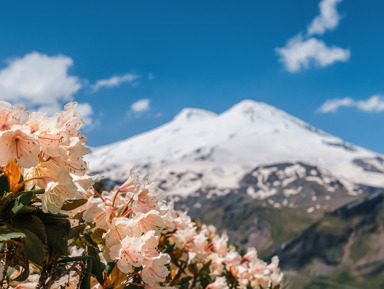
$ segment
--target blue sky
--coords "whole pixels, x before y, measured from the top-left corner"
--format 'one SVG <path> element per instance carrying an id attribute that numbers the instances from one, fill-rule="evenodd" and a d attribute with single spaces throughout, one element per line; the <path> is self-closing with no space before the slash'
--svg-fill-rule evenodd
<path id="1" fill-rule="evenodd" d="M 184 107 L 197 107 L 220 113 L 243 99 L 252 99 L 273 105 L 317 127 L 353 143 L 384 153 L 383 117 L 384 113 L 384 56 L 384 22 L 382 18 L 384 3 L 378 0 L 357 1 L 349 0 L 310 0 L 228 1 L 223 0 L 185 1 L 124 1 L 6 1 L 0 11 L 0 99 L 23 104 L 32 109 L 55 111 L 68 101 L 77 100 L 87 120 L 91 122 L 84 130 L 91 146 L 107 144 L 153 128 L 169 121 Z"/>

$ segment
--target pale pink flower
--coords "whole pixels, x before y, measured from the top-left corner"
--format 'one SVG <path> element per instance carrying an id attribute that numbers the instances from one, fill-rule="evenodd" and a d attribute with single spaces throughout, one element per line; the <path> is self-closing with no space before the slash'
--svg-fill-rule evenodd
<path id="1" fill-rule="evenodd" d="M 14 160 L 18 161 L 19 165 L 25 168 L 29 168 L 37 165 L 38 164 L 40 148 L 39 143 L 35 136 L 31 135 L 27 130 L 20 126 L 12 126 L 14 127 L 10 130 L 0 133 L 0 165 L 6 165 L 10 162 Z"/>
<path id="2" fill-rule="evenodd" d="M 257 259 L 258 256 L 257 253 L 256 249 L 252 247 L 253 248 L 248 248 L 247 253 L 242 257 L 245 259 L 250 262 L 251 262 Z"/>
<path id="3" fill-rule="evenodd" d="M 66 200 L 73 199 L 78 199 L 82 197 L 77 190 L 77 187 L 74 185 L 63 185 L 58 182 L 49 182 L 46 187 L 45 192 L 41 197 L 43 212 L 49 212 L 55 214 L 59 213 L 63 204 Z"/>
<path id="4" fill-rule="evenodd" d="M 148 183 L 141 187 L 140 187 L 139 191 L 133 196 L 133 200 L 135 201 L 132 207 L 133 211 L 138 212 L 146 213 L 152 210 L 157 210 L 158 202 L 161 196 L 161 192 L 154 183 Z"/>
<path id="5" fill-rule="evenodd" d="M 104 198 L 104 201 L 100 198 L 96 198 L 92 196 L 88 200 L 83 216 L 83 220 L 87 222 L 94 222 L 97 228 L 101 228 L 107 230 L 109 226 L 109 219 L 111 215 L 114 211 L 114 209 L 111 202 L 108 198 Z"/>
<path id="6" fill-rule="evenodd" d="M 41 149 L 47 157 L 56 157 L 65 156 L 66 154 L 66 149 L 62 146 L 69 142 L 67 137 L 64 131 L 53 128 L 54 129 L 49 128 L 49 130 L 39 132 L 38 136 L 39 142 L 40 140 Z"/>
<path id="7" fill-rule="evenodd" d="M 228 238 L 227 234 L 223 233 L 221 237 L 216 236 L 213 240 L 212 242 L 214 251 L 220 255 L 224 255 L 227 254 L 228 250 Z"/>
<path id="8" fill-rule="evenodd" d="M 218 253 L 212 253 L 207 257 L 207 261 L 211 261 L 210 267 L 210 271 L 212 275 L 216 275 L 217 276 L 222 274 L 225 268 L 224 263 L 225 259 L 217 254 Z"/>
<path id="9" fill-rule="evenodd" d="M 131 270 L 132 266 L 139 267 L 141 266 L 144 260 L 144 257 L 141 251 L 142 243 L 141 238 L 130 237 L 126 236 L 121 242 L 121 244 L 117 244 L 111 247 L 110 252 L 110 258 L 117 260 L 117 266 L 122 272 L 127 273 Z"/>
<path id="10" fill-rule="evenodd" d="M 130 175 L 127 181 L 122 184 L 118 189 L 118 192 L 129 193 L 127 194 L 131 197 L 133 197 L 134 194 L 136 194 L 140 187 L 139 175 L 137 171 L 133 168 L 130 171 Z"/>
<path id="11" fill-rule="evenodd" d="M 29 114 L 23 105 L 15 105 L 13 106 L 9 103 L 4 101 L 0 101 L 0 131 L 4 131 L 9 130 L 11 129 L 13 125 L 22 125 L 28 120 Z"/>
<path id="12" fill-rule="evenodd" d="M 69 103 L 64 106 L 64 110 L 60 112 L 55 114 L 53 118 L 55 119 L 58 124 L 65 128 L 70 137 L 75 136 L 80 137 L 80 140 L 84 142 L 82 143 L 86 143 L 85 137 L 81 136 L 80 135 L 79 129 L 83 126 L 84 123 L 79 112 L 77 111 L 76 110 L 77 104 L 76 102 L 73 102 Z"/>
<path id="13" fill-rule="evenodd" d="M 140 237 L 130 237 L 128 236 L 123 239 L 120 244 L 112 246 L 109 253 L 112 260 L 117 260 L 117 266 L 122 272 L 127 273 L 131 270 L 132 266 L 137 267 L 141 267 L 145 259 L 152 258 L 158 255 L 157 247 L 158 243 L 159 237 L 155 236 L 155 231 L 151 231 Z"/>
<path id="14" fill-rule="evenodd" d="M 113 245 L 120 244 L 123 239 L 127 236 L 129 236 L 133 237 L 134 235 L 132 234 L 133 228 L 133 224 L 132 220 L 124 217 L 119 217 L 117 218 L 113 218 L 113 219 L 110 225 L 109 230 L 104 236 L 106 244 L 107 247 L 111 248 Z"/>
<path id="15" fill-rule="evenodd" d="M 48 119 L 48 117 L 46 114 L 39 112 L 32 112 L 29 116 L 28 120 L 27 120 L 26 124 L 29 128 L 31 132 L 31 133 L 35 133 L 39 131 L 43 125 Z"/>
<path id="16" fill-rule="evenodd" d="M 229 288 L 226 281 L 225 277 L 217 277 L 215 281 L 207 286 L 206 289 L 229 289 Z"/>
<path id="17" fill-rule="evenodd" d="M 159 212 L 155 210 L 152 210 L 144 214 L 140 213 L 136 214 L 132 220 L 133 225 L 133 229 L 132 232 L 135 236 L 139 236 L 143 233 L 145 233 L 152 230 L 158 231 L 166 225 L 159 214 Z"/>
<path id="18" fill-rule="evenodd" d="M 171 260 L 169 255 L 167 254 L 161 253 L 157 256 L 149 259 L 145 259 L 142 272 L 142 280 L 147 284 L 151 286 L 157 285 L 156 284 L 156 283 L 165 281 L 166 277 L 169 275 L 169 271 L 167 267 L 165 265 L 169 263 Z"/>

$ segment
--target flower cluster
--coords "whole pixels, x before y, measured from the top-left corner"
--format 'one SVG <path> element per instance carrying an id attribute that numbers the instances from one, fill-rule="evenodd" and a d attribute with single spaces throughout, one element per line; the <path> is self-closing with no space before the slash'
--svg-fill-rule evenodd
<path id="1" fill-rule="evenodd" d="M 41 198 L 42 207 L 45 212 L 58 213 L 66 200 L 83 198 L 83 194 L 93 183 L 92 177 L 84 175 L 88 167 L 82 157 L 90 151 L 86 145 L 86 139 L 79 130 L 83 123 L 79 112 L 75 111 L 77 103 L 68 103 L 62 112 L 58 113 L 51 117 L 39 112 L 30 113 L 22 106 L 18 105 L 12 106 L 9 102 L 0 101 L 0 166 L 6 166 L 16 161 L 21 168 L 26 189 L 44 189 L 45 191 Z"/>
<path id="2" fill-rule="evenodd" d="M 21 106 L 0 102 L 0 147 L 2 151 L 0 159 L 0 286 L 11 288 L 57 288 L 116 289 L 197 288 L 206 289 L 245 288 L 280 288 L 283 276 L 278 267 L 278 259 L 274 257 L 269 265 L 258 258 L 255 249 L 251 249 L 243 256 L 230 246 L 226 235 L 218 235 L 214 227 L 195 222 L 184 212 L 175 210 L 172 204 L 164 201 L 161 192 L 154 183 L 141 179 L 137 171 L 132 169 L 128 181 L 110 191 L 96 190 L 93 185 L 97 177 L 88 176 L 83 156 L 90 151 L 86 146 L 86 138 L 79 133 L 83 123 L 74 103 L 67 104 L 62 112 L 49 117 L 41 113 L 29 113 Z"/>

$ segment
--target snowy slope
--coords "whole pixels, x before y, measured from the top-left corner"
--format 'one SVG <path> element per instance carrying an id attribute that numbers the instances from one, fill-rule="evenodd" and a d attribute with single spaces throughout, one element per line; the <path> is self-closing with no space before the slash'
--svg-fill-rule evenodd
<path id="1" fill-rule="evenodd" d="M 366 149 L 346 143 L 341 139 L 323 132 L 292 116 L 270 105 L 245 99 L 220 115 L 200 109 L 184 109 L 170 122 L 153 130 L 113 144 L 94 149 L 88 159 L 91 171 L 100 173 L 105 177 L 115 181 L 124 181 L 133 165 L 143 170 L 152 178 L 160 182 L 172 176 L 178 176 L 178 180 L 170 190 L 171 193 L 182 195 L 189 194 L 206 185 L 222 188 L 236 187 L 243 176 L 257 166 L 287 162 L 303 162 L 324 168 L 344 183 L 346 187 L 355 184 L 384 187 L 384 169 L 382 156 Z"/>

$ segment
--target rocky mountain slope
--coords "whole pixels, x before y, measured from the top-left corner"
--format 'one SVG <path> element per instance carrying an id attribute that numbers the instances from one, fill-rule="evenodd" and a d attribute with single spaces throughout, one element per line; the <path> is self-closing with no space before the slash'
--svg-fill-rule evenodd
<path id="1" fill-rule="evenodd" d="M 279 255 L 282 267 L 288 277 L 289 288 L 368 288 L 377 289 L 384 288 L 384 195 L 380 193 L 375 193 L 364 199 L 360 199 L 344 206 L 327 215 L 304 231 L 298 238 L 283 246 L 275 253 Z"/>

